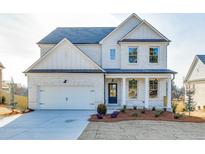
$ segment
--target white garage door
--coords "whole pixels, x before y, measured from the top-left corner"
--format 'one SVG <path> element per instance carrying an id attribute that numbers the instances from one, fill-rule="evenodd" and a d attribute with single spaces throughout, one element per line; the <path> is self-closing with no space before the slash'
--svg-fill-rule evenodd
<path id="1" fill-rule="evenodd" d="M 94 91 L 93 87 L 76 86 L 70 87 L 66 87 L 58 86 L 52 87 L 46 86 L 48 87 L 41 87 L 40 90 L 40 109 L 95 109 L 95 103 L 94 105 L 95 100 L 94 95 L 95 91 Z"/>

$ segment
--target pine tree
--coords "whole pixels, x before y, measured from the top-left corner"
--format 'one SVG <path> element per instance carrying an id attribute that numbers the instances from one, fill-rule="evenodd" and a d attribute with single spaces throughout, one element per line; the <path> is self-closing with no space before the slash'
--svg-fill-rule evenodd
<path id="1" fill-rule="evenodd" d="M 193 97 L 195 92 L 195 90 L 193 87 L 192 89 L 190 85 L 188 85 L 186 89 L 186 93 L 187 99 L 185 102 L 185 107 L 186 111 L 190 112 L 189 113 L 189 117 L 191 113 L 191 111 L 194 111 L 196 106 L 196 102 L 195 104 Z"/>

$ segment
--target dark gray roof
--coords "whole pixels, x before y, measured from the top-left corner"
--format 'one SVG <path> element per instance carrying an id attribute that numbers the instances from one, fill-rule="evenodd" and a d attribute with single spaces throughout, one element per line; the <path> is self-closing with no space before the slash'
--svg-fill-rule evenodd
<path id="1" fill-rule="evenodd" d="M 203 63 L 204 65 L 205 63 L 205 55 L 197 55 L 197 56 Z"/>
<path id="2" fill-rule="evenodd" d="M 99 69 L 100 70 L 88 69 L 32 69 L 27 72 L 24 73 L 103 73 L 103 71 Z"/>
<path id="3" fill-rule="evenodd" d="M 177 72 L 167 69 L 104 69 L 106 73 L 153 73 L 168 74 L 176 74 Z"/>
<path id="4" fill-rule="evenodd" d="M 66 38 L 74 44 L 96 44 L 98 43 L 112 31 L 116 28 L 114 27 L 60 27 L 58 28 L 57 28 L 41 40 L 37 43 L 40 44 L 55 44 L 59 43 L 62 39 Z"/>
<path id="5" fill-rule="evenodd" d="M 124 39 L 118 42 L 171 42 L 164 39 Z"/>
<path id="6" fill-rule="evenodd" d="M 92 69 L 33 69 L 26 72 L 24 73 L 103 73 L 103 71 L 99 69 L 100 70 Z M 171 71 L 173 70 L 165 69 L 104 69 L 105 73 L 152 73 L 169 74 L 175 74 L 178 72 Z"/>

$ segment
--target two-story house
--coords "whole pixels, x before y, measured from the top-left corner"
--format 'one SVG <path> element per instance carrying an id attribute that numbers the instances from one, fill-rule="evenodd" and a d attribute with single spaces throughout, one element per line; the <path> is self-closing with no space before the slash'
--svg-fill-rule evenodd
<path id="1" fill-rule="evenodd" d="M 95 109 L 99 103 L 104 103 L 108 106 L 113 107 L 119 107 L 124 105 L 150 108 L 152 107 L 161 108 L 166 107 L 171 110 L 171 81 L 175 72 L 167 69 L 167 47 L 170 41 L 150 24 L 147 21 L 143 20 L 135 14 L 132 14 L 117 27 L 67 27 L 57 28 L 37 43 L 41 50 L 41 55 L 39 59 L 24 72 L 28 78 L 28 89 L 29 107 L 33 109 Z"/>

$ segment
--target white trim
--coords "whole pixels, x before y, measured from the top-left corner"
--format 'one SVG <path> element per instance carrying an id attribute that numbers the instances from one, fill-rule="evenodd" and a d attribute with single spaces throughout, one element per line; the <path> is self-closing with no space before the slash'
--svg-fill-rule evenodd
<path id="1" fill-rule="evenodd" d="M 138 101 L 139 99 L 139 79 L 137 78 L 127 78 L 127 82 L 126 89 L 127 93 L 126 91 L 127 97 L 126 96 L 127 100 L 128 101 Z M 135 98 L 129 98 L 129 81 L 132 80 L 134 80 L 132 79 L 137 80 L 137 97 Z"/>
<path id="2" fill-rule="evenodd" d="M 195 56 L 193 61 L 192 62 L 192 63 L 185 78 L 184 82 L 187 82 L 196 64 L 199 59 L 197 56 Z"/>
<path id="3" fill-rule="evenodd" d="M 130 65 L 134 65 L 138 64 L 138 54 L 139 46 L 128 46 L 127 53 L 128 57 L 127 55 L 127 64 Z M 130 63 L 129 60 L 129 49 L 132 48 L 137 48 L 137 62 L 135 63 Z"/>
<path id="4" fill-rule="evenodd" d="M 78 50 L 80 54 L 81 54 L 90 61 L 101 70 L 104 72 L 104 70 L 95 62 L 88 56 L 83 52 L 76 46 L 69 41 L 69 40 L 65 38 L 63 39 L 55 46 L 47 52 L 42 56 L 34 63 L 28 68 L 23 72 L 27 72 L 38 64 L 43 60 L 51 53 L 61 44 L 66 41 L 67 43 L 71 44 L 78 49 L 77 52 Z"/>
<path id="5" fill-rule="evenodd" d="M 130 31 L 124 36 L 119 40 L 122 41 L 125 37 L 129 36 L 132 32 L 138 29 L 144 24 L 145 24 L 149 27 L 159 35 L 167 41 L 171 41 L 169 39 L 162 34 L 155 28 L 149 23 L 145 20 L 143 20 L 143 21 Z"/>
<path id="6" fill-rule="evenodd" d="M 142 20 L 139 16 L 134 13 L 133 13 L 129 16 L 127 16 L 129 17 L 125 19 L 127 20 L 125 20 L 119 25 L 110 33 L 99 42 L 99 44 L 102 44 L 105 39 L 107 39 L 111 34 L 112 36 L 112 32 L 113 33 L 118 29 L 131 18 L 134 17 L 136 17 L 139 21 L 143 21 Z"/>
<path id="7" fill-rule="evenodd" d="M 149 52 L 148 50 L 149 54 L 148 52 L 149 56 L 149 60 L 148 58 L 149 64 L 150 65 L 159 65 L 160 63 L 160 46 L 149 46 Z M 156 63 L 150 63 L 150 48 L 158 48 L 158 62 Z"/>

